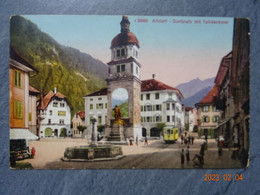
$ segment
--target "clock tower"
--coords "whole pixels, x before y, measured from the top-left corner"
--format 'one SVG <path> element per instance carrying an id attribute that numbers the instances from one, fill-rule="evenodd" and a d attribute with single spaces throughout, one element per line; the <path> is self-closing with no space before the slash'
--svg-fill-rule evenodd
<path id="1" fill-rule="evenodd" d="M 142 137 L 141 130 L 140 111 L 140 97 L 141 89 L 140 70 L 141 66 L 138 59 L 139 55 L 139 42 L 135 35 L 130 31 L 130 23 L 127 16 L 123 16 L 120 23 L 121 27 L 121 32 L 112 39 L 110 50 L 111 48 L 111 60 L 108 64 L 109 68 L 107 80 L 108 90 L 108 102 L 107 107 L 108 111 L 107 116 L 107 123 L 108 127 L 106 131 L 110 131 L 108 133 L 113 129 L 113 122 L 114 118 L 113 113 L 113 109 L 115 105 L 119 106 L 124 104 L 124 109 L 120 110 L 124 112 L 122 115 L 122 119 L 126 122 L 122 129 L 124 138 L 121 136 L 120 140 L 116 141 L 124 141 L 121 139 L 129 138 L 131 137 L 135 139 L 138 136 L 140 139 Z"/>

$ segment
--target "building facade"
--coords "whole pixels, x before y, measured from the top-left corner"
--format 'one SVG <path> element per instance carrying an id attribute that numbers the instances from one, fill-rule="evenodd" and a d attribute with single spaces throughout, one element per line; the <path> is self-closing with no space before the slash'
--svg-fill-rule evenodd
<path id="1" fill-rule="evenodd" d="M 41 92 L 41 97 L 38 103 L 37 110 L 38 123 L 38 127 L 40 132 L 40 136 L 41 138 L 50 137 L 70 137 L 72 133 L 71 130 L 71 113 L 72 107 L 71 105 L 65 96 L 59 92 L 56 91 L 56 87 L 53 91 L 48 92 L 45 96 Z"/>
<path id="2" fill-rule="evenodd" d="M 249 93 L 250 86 L 249 85 L 249 46 L 250 42 L 249 35 L 250 37 L 249 28 L 249 21 L 246 19 L 235 19 L 234 23 L 234 27 L 233 44 L 232 52 L 227 55 L 222 59 L 215 82 L 219 86 L 220 90 L 216 103 L 219 109 L 222 111 L 221 122 L 217 128 L 218 134 L 223 136 L 227 145 L 230 147 L 236 148 L 240 154 L 240 159 L 244 168 L 247 164 L 249 149 L 249 129 L 250 119 L 249 104 L 250 100 Z"/>
<path id="3" fill-rule="evenodd" d="M 85 121 L 85 112 L 83 111 L 77 111 L 79 112 L 75 113 L 72 119 L 72 136 L 75 137 L 84 137 L 84 132 L 85 130 L 86 132 L 86 128 L 84 131 L 83 132 L 78 129 L 79 126 L 84 126 L 86 127 L 85 124 L 86 126 Z"/>
<path id="4" fill-rule="evenodd" d="M 199 135 L 202 137 L 206 136 L 209 138 L 216 138 L 215 129 L 217 127 L 220 120 L 220 112 L 216 107 L 215 100 L 219 92 L 219 87 L 215 85 L 213 87 L 208 93 L 200 102 L 196 104 L 198 119 L 198 127 Z"/>
<path id="5" fill-rule="evenodd" d="M 28 137 L 37 139 L 37 137 L 33 135 L 29 132 L 29 118 L 30 120 L 29 111 L 29 77 L 34 74 L 38 72 L 34 67 L 25 60 L 11 47 L 10 47 L 9 70 L 9 96 L 10 94 L 9 103 L 9 110 L 10 132 L 10 139 L 27 139 Z"/>
<path id="6" fill-rule="evenodd" d="M 177 127 L 184 131 L 184 120 L 185 112 L 183 112 L 181 101 L 183 96 L 179 90 L 163 83 L 155 79 L 151 79 L 142 81 L 141 90 L 140 100 L 141 104 L 141 109 L 140 113 L 141 117 L 142 135 L 139 137 L 156 137 L 160 136 L 160 132 L 156 129 L 157 123 L 164 123 L 168 126 Z M 86 124 L 87 128 L 91 131 L 92 127 L 91 118 L 96 117 L 99 125 L 107 126 L 106 120 L 108 111 L 106 107 L 107 103 L 107 87 L 99 91 L 88 95 L 84 97 L 85 101 L 85 108 L 86 118 L 89 118 L 91 120 L 86 120 Z"/>
<path id="7" fill-rule="evenodd" d="M 193 115 L 194 109 L 190 107 L 185 107 L 185 118 L 184 116 L 185 122 L 184 121 L 185 125 L 185 130 L 188 131 L 193 131 L 194 127 L 194 113 Z"/>
<path id="8" fill-rule="evenodd" d="M 29 99 L 28 103 L 29 107 L 29 118 L 28 116 L 29 124 L 29 128 L 30 132 L 38 136 L 39 136 L 39 130 L 37 128 L 37 96 L 41 95 L 40 94 L 40 92 L 38 90 L 31 86 L 29 86 Z"/>

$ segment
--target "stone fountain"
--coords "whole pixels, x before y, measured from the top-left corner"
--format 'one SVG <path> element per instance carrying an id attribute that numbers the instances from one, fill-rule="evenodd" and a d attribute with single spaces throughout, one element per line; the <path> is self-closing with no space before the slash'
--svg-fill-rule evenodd
<path id="1" fill-rule="evenodd" d="M 97 121 L 95 117 L 93 117 L 92 122 L 93 127 L 92 130 L 92 134 L 91 141 L 90 145 L 86 146 L 81 146 L 69 147 L 65 149 L 64 156 L 62 159 L 64 161 L 95 161 L 112 160 L 119 159 L 123 157 L 123 154 L 122 149 L 120 146 L 112 145 L 99 145 L 97 141 Z M 115 120 L 115 125 L 119 127 L 119 129 L 122 124 L 123 126 L 122 121 L 120 117 Z"/>

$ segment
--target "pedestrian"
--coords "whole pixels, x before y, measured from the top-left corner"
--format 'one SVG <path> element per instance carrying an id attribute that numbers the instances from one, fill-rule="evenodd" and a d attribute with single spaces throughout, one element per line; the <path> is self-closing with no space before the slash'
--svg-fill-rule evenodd
<path id="1" fill-rule="evenodd" d="M 136 145 L 138 145 L 138 136 L 136 136 Z"/>
<path id="2" fill-rule="evenodd" d="M 131 136 L 130 138 L 130 146 L 134 145 L 133 144 L 133 140 Z"/>
<path id="3" fill-rule="evenodd" d="M 190 157 L 189 147 L 188 145 L 185 152 L 186 156 L 187 165 L 189 165 Z"/>
<path id="4" fill-rule="evenodd" d="M 185 130 L 185 138 L 187 136 L 187 132 Z"/>
<path id="5" fill-rule="evenodd" d="M 184 168 L 184 160 L 185 162 L 184 155 L 184 150 L 183 148 L 180 155 L 181 157 L 181 168 Z"/>
<path id="6" fill-rule="evenodd" d="M 148 145 L 148 139 L 149 138 L 145 137 L 145 145 Z"/>
<path id="7" fill-rule="evenodd" d="M 183 144 L 183 140 L 184 140 L 183 134 L 181 134 L 181 144 Z"/>
<path id="8" fill-rule="evenodd" d="M 192 136 L 191 138 L 192 146 L 194 142 L 194 136 Z"/>
<path id="9" fill-rule="evenodd" d="M 191 144 L 191 137 L 192 136 L 188 135 L 188 143 Z"/>
<path id="10" fill-rule="evenodd" d="M 207 135 L 206 133 L 205 138 L 206 144 L 207 142 Z"/>
<path id="11" fill-rule="evenodd" d="M 31 151 L 31 155 L 33 159 L 34 157 L 36 152 L 34 147 L 32 147 Z"/>
<path id="12" fill-rule="evenodd" d="M 218 146 L 218 155 L 219 157 L 222 156 L 222 147 Z"/>

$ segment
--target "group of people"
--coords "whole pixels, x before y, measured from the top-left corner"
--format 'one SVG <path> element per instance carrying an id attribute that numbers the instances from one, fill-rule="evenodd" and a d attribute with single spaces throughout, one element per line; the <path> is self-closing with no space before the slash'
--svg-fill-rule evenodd
<path id="1" fill-rule="evenodd" d="M 194 139 L 194 136 L 193 136 L 188 135 L 187 137 L 187 132 L 185 132 L 183 136 L 183 134 L 181 134 L 181 144 L 184 144 L 182 143 L 187 144 L 192 144 L 193 145 L 195 137 Z"/>
<path id="2" fill-rule="evenodd" d="M 129 145 L 132 146 L 134 141 L 132 137 L 130 137 L 129 141 Z M 145 137 L 144 142 L 145 140 L 144 145 L 148 145 L 148 139 L 149 138 Z M 138 136 L 136 138 L 136 145 L 138 145 L 139 141 Z"/>
<path id="3" fill-rule="evenodd" d="M 186 159 L 187 165 L 189 165 L 190 157 L 189 147 L 188 145 L 185 151 L 185 155 L 184 153 L 184 149 L 182 149 L 181 154 L 181 168 L 184 168 L 185 157 L 186 155 Z"/>

